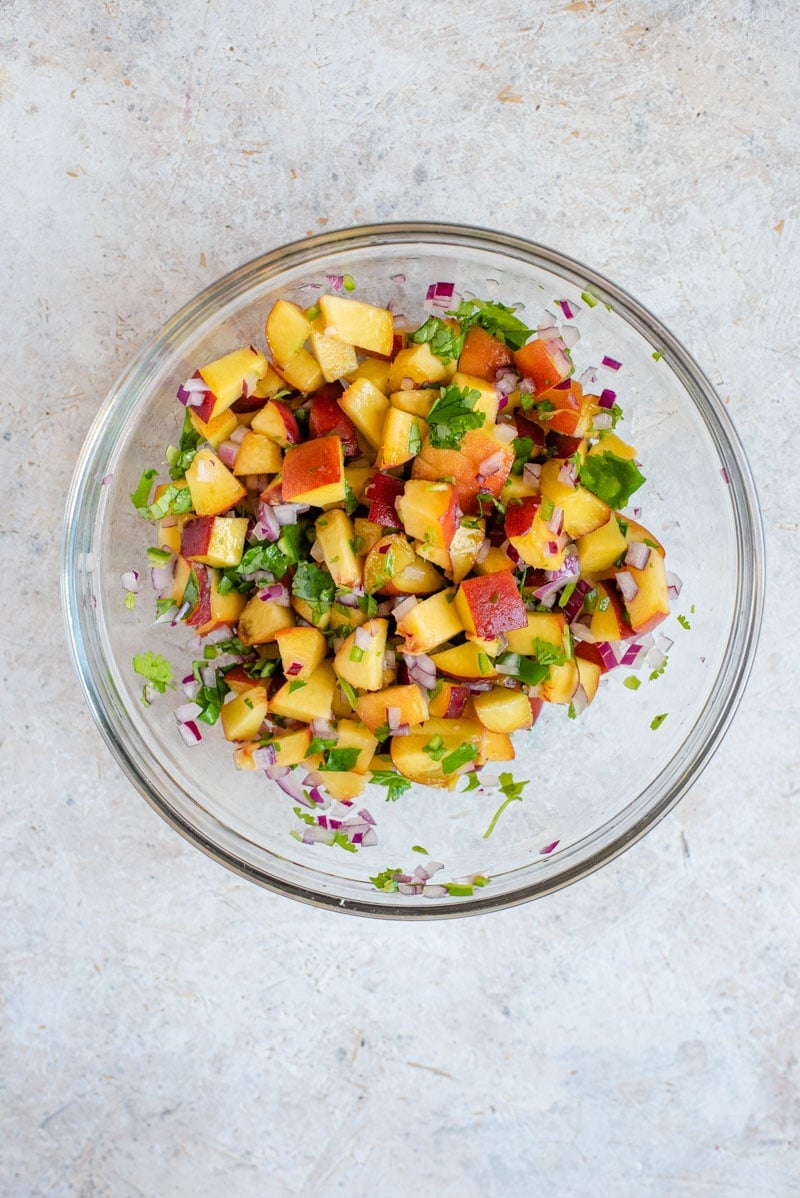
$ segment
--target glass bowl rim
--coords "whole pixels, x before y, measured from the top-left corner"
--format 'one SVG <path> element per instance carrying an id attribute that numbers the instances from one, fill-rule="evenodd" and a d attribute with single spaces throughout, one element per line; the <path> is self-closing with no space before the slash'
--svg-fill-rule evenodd
<path id="1" fill-rule="evenodd" d="M 69 650 L 84 698 L 101 733 L 124 773 L 153 809 L 194 846 L 236 874 L 275 892 L 324 909 L 389 919 L 444 919 L 506 909 L 559 890 L 598 870 L 633 845 L 668 814 L 700 776 L 719 745 L 739 705 L 753 665 L 762 621 L 764 594 L 764 536 L 754 480 L 744 450 L 727 411 L 703 371 L 682 344 L 653 313 L 613 281 L 569 255 L 524 238 L 486 228 L 444 222 L 398 221 L 339 228 L 280 246 L 229 271 L 190 299 L 139 349 L 120 374 L 91 423 L 75 467 L 65 509 L 60 578 L 62 606 Z M 235 857 L 185 820 L 141 773 L 131 751 L 113 727 L 88 650 L 83 618 L 87 618 L 76 584 L 80 531 L 94 527 L 90 518 L 98 503 L 89 484 L 110 434 L 126 424 L 137 403 L 135 380 L 169 355 L 176 342 L 190 336 L 224 304 L 229 305 L 248 291 L 254 281 L 267 279 L 288 268 L 319 261 L 326 252 L 423 243 L 502 253 L 529 265 L 548 268 L 574 282 L 578 279 L 622 315 L 626 323 L 661 349 L 672 370 L 699 411 L 725 463 L 731 493 L 739 567 L 737 587 L 739 618 L 734 624 L 728 645 L 737 651 L 728 655 L 722 673 L 731 685 L 718 687 L 696 721 L 705 727 L 688 764 L 665 794 L 606 844 L 557 875 L 493 896 L 489 888 L 465 900 L 384 904 L 360 898 L 341 898 L 274 877 Z"/>

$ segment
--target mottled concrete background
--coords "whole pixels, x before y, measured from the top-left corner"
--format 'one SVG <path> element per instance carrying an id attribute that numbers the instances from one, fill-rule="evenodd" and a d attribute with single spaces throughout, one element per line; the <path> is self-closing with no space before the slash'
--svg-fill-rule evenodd
<path id="1" fill-rule="evenodd" d="M 0 166 L 3 242 L 2 536 L 2 1043 L 0 1077 L 0 1191 L 11 1196 L 393 1196 L 424 1190 L 451 1197 L 781 1198 L 798 1192 L 798 852 L 797 518 L 798 288 L 798 11 L 795 0 L 595 0 L 473 3 L 201 0 L 53 4 L 5 0 L 0 11 Z M 58 600 L 58 546 L 63 498 L 78 449 L 100 400 L 133 350 L 202 285 L 260 251 L 324 228 L 398 217 L 450 219 L 498 227 L 546 242 L 597 266 L 658 312 L 707 368 L 749 448 L 764 508 L 771 576 L 765 627 L 753 681 L 725 744 L 691 794 L 645 841 L 600 874 L 548 900 L 498 916 L 411 928 L 329 916 L 263 893 L 212 864 L 163 824 L 122 778 L 82 705 L 66 654 Z"/>

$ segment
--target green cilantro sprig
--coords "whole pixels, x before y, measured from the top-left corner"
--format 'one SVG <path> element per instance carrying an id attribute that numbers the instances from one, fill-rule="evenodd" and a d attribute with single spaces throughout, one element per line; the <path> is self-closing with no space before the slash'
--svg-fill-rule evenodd
<path id="1" fill-rule="evenodd" d="M 348 748 L 332 748 L 327 751 L 324 762 L 319 767 L 321 772 L 327 771 L 331 772 L 348 771 L 352 770 L 357 763 L 361 750 L 355 746 Z"/>
<path id="2" fill-rule="evenodd" d="M 442 770 L 444 774 L 449 774 L 454 772 L 462 766 L 475 759 L 478 755 L 476 747 L 472 744 L 468 743 L 461 746 L 443 758 L 441 762 Z"/>
<path id="3" fill-rule="evenodd" d="M 615 510 L 623 508 L 629 503 L 631 496 L 645 483 L 645 478 L 632 460 L 622 458 L 610 451 L 599 454 L 588 454 L 579 468 L 579 480 L 582 485 Z"/>
<path id="4" fill-rule="evenodd" d="M 521 348 L 533 334 L 533 330 L 528 328 L 518 317 L 514 308 L 492 301 L 472 299 L 463 301 L 456 310 L 446 314 L 460 320 L 462 332 L 466 332 L 471 325 L 479 326 L 513 350 Z"/>
<path id="5" fill-rule="evenodd" d="M 473 388 L 465 388 L 461 389 L 453 384 L 443 389 L 439 397 L 433 405 L 427 418 L 431 445 L 435 448 L 446 448 L 459 449 L 464 435 L 470 430 L 479 428 L 485 421 L 485 413 L 474 410 L 476 402 L 480 399 L 480 392 Z"/>
<path id="6" fill-rule="evenodd" d="M 428 344 L 432 353 L 444 361 L 453 361 L 458 359 L 462 351 L 465 337 L 465 330 L 455 329 L 439 317 L 430 316 L 423 325 L 408 337 L 408 341 L 414 344 Z"/>
<path id="7" fill-rule="evenodd" d="M 302 553 L 303 530 L 300 524 L 284 526 L 278 541 L 272 542 L 266 540 L 257 542 L 246 550 L 237 566 L 224 569 L 219 579 L 218 588 L 220 594 L 225 594 L 231 591 L 246 592 L 256 588 L 256 584 L 251 576 L 262 571 L 268 571 L 278 580 L 282 579 L 290 567 L 298 563 Z"/>
<path id="8" fill-rule="evenodd" d="M 517 475 L 522 475 L 526 463 L 530 460 L 533 448 L 533 443 L 532 438 L 525 436 L 515 438 L 512 442 L 512 446 L 515 454 L 514 461 L 512 465 L 512 474 Z"/>
<path id="9" fill-rule="evenodd" d="M 132 662 L 134 672 L 138 674 L 145 679 L 149 687 L 160 694 L 164 694 L 167 688 L 175 689 L 171 665 L 165 658 L 150 651 L 140 654 L 134 655 Z M 141 700 L 145 706 L 149 706 L 146 692 L 147 686 Z"/>
<path id="10" fill-rule="evenodd" d="M 371 782 L 387 787 L 386 801 L 395 801 L 410 788 L 411 784 L 409 780 L 393 770 L 377 770 L 371 770 Z"/>
<path id="11" fill-rule="evenodd" d="M 170 477 L 174 480 L 182 479 L 185 475 L 185 471 L 191 463 L 203 439 L 192 423 L 188 409 L 184 416 L 184 421 L 178 446 L 168 446 L 166 453 L 166 459 L 169 466 Z"/>
<path id="12" fill-rule="evenodd" d="M 305 600 L 311 607 L 313 618 L 319 620 L 328 612 L 333 604 L 335 595 L 335 583 L 330 574 L 314 562 L 303 560 L 298 563 L 292 584 L 292 593 L 295 597 Z"/>
<path id="13" fill-rule="evenodd" d="M 511 774 L 503 771 L 500 775 L 500 788 L 505 797 L 503 801 L 493 816 L 486 830 L 483 834 L 483 838 L 489 838 L 502 814 L 511 803 L 517 801 L 522 801 L 522 792 L 524 788 L 528 784 L 528 780 L 516 782 Z"/>

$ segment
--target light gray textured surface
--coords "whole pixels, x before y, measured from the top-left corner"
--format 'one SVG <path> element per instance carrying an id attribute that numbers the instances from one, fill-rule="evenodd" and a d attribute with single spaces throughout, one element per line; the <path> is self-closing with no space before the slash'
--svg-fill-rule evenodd
<path id="1" fill-rule="evenodd" d="M 0 1191 L 11 1195 L 390 1196 L 422 1187 L 445 1196 L 781 1198 L 797 1192 L 800 1169 L 798 1075 L 798 697 L 794 651 L 800 498 L 793 456 L 798 388 L 798 10 L 793 0 L 534 3 L 464 3 L 174 3 L 10 3 L 0 13 L 4 268 L 3 514 L 2 763 L 3 816 Z M 256 253 L 320 229 L 401 217 L 468 221 L 527 235 L 591 263 L 642 299 L 684 340 L 717 385 L 750 452 L 762 499 L 770 566 L 767 616 L 754 678 L 725 744 L 690 795 L 641 845 L 581 885 L 523 909 L 473 920 L 409 927 L 333 917 L 269 895 L 229 875 L 179 839 L 123 780 L 83 707 L 68 663 L 58 607 L 59 512 L 79 446 L 100 400 L 134 349 L 200 287 Z"/>

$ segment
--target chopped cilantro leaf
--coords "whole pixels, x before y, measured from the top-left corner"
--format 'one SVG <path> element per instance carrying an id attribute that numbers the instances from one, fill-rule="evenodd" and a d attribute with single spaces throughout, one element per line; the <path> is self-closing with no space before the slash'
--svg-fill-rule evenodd
<path id="1" fill-rule="evenodd" d="M 514 308 L 492 301 L 470 299 L 462 302 L 456 310 L 446 314 L 456 317 L 461 323 L 462 330 L 466 331 L 470 325 L 476 324 L 514 350 L 521 348 L 534 333 L 518 317 Z"/>
<path id="2" fill-rule="evenodd" d="M 548 419 L 555 411 L 555 406 L 550 400 L 546 399 L 537 400 L 533 395 L 525 392 L 521 392 L 521 405 L 524 411 L 534 413 L 534 417 L 540 421 Z"/>
<path id="3" fill-rule="evenodd" d="M 356 747 L 338 749 L 340 748 L 329 749 L 326 754 L 324 763 L 319 767 L 321 771 L 328 771 L 335 772 L 352 770 L 357 763 L 361 750 Z"/>
<path id="4" fill-rule="evenodd" d="M 691 624 L 686 616 L 680 613 L 677 617 L 678 622 L 684 629 L 689 630 L 691 629 Z"/>
<path id="5" fill-rule="evenodd" d="M 461 746 L 443 758 L 441 762 L 442 770 L 444 774 L 448 774 L 452 773 L 463 765 L 473 760 L 477 757 L 477 748 L 472 744 L 468 743 Z"/>
<path id="6" fill-rule="evenodd" d="M 514 461 L 512 467 L 512 473 L 515 475 L 521 475 L 525 465 L 531 457 L 533 446 L 533 442 L 530 437 L 524 436 L 515 438 L 512 443 L 515 455 Z"/>
<path id="7" fill-rule="evenodd" d="M 529 658 L 506 650 L 497 659 L 497 664 L 505 667 L 504 671 L 509 670 L 512 676 L 517 678 L 528 686 L 536 686 L 547 678 L 550 672 L 549 665 L 537 661 L 533 661 Z M 555 650 L 557 646 L 550 646 Z"/>
<path id="8" fill-rule="evenodd" d="M 432 353 L 444 361 L 453 361 L 458 359 L 462 351 L 466 332 L 452 328 L 446 321 L 431 315 L 422 326 L 409 336 L 408 341 L 415 344 L 428 343 Z"/>
<path id="9" fill-rule="evenodd" d="M 420 451 L 422 444 L 422 439 L 419 424 L 415 419 L 411 425 L 408 436 L 407 447 L 409 453 L 416 456 Z"/>
<path id="10" fill-rule="evenodd" d="M 174 599 L 170 598 L 158 598 L 156 601 L 156 612 L 158 617 L 163 615 L 172 608 L 178 609 Z"/>
<path id="11" fill-rule="evenodd" d="M 358 597 L 358 608 L 370 618 L 377 616 L 378 604 L 377 600 L 370 594 L 366 594 Z"/>
<path id="12" fill-rule="evenodd" d="M 182 486 L 169 484 L 159 498 L 151 504 L 137 509 L 143 518 L 156 521 L 169 514 L 184 514 L 192 511 L 192 499 L 188 485 Z"/>
<path id="13" fill-rule="evenodd" d="M 663 713 L 654 717 L 650 724 L 651 730 L 657 730 L 666 719 L 669 713 Z"/>
<path id="14" fill-rule="evenodd" d="M 175 689 L 172 680 L 172 668 L 169 662 L 161 656 L 149 651 L 142 654 L 138 654 L 133 657 L 132 662 L 134 671 L 145 679 L 158 693 L 163 694 L 168 687 Z"/>
<path id="15" fill-rule="evenodd" d="M 258 658 L 256 661 L 244 663 L 243 668 L 248 675 L 255 680 L 263 679 L 271 676 L 276 670 L 279 664 L 277 659 Z"/>
<path id="16" fill-rule="evenodd" d="M 387 892 L 392 892 L 397 891 L 397 878 L 402 875 L 403 871 L 399 868 L 393 869 L 386 869 L 374 876 L 370 876 L 370 881 L 377 890 Z"/>
<path id="17" fill-rule="evenodd" d="M 333 604 L 335 592 L 335 583 L 329 573 L 313 562 L 304 560 L 299 562 L 292 584 L 292 593 L 295 597 L 303 599 L 310 605 L 314 619 L 321 619 Z"/>
<path id="18" fill-rule="evenodd" d="M 237 566 L 223 569 L 218 585 L 219 594 L 225 594 L 231 591 L 245 592 L 256 586 L 251 576 L 262 571 L 267 571 L 277 579 L 283 578 L 290 566 L 298 562 L 300 554 L 300 541 L 302 530 L 299 525 L 288 525 L 283 528 L 281 535 L 277 541 L 273 542 L 265 540 L 256 542 L 246 550 Z"/>
<path id="19" fill-rule="evenodd" d="M 581 484 L 616 511 L 627 505 L 633 493 L 644 483 L 645 479 L 633 461 L 622 458 L 610 451 L 599 454 L 589 454 L 579 468 L 579 477 Z"/>
<path id="20" fill-rule="evenodd" d="M 201 706 L 202 710 L 197 717 L 200 721 L 212 726 L 219 717 L 225 696 L 230 689 L 225 681 L 224 674 L 221 670 L 217 670 L 215 684 L 211 686 L 201 685 L 194 701 Z"/>
<path id="21" fill-rule="evenodd" d="M 170 468 L 169 473 L 172 480 L 183 479 L 187 468 L 191 463 L 203 439 L 193 424 L 188 409 L 184 416 L 184 421 L 178 447 L 170 446 L 167 452 L 167 460 Z"/>
<path id="22" fill-rule="evenodd" d="M 424 855 L 430 855 L 427 849 L 420 845 L 412 845 L 412 851 Z"/>
<path id="23" fill-rule="evenodd" d="M 359 501 L 356 496 L 349 482 L 345 478 L 345 511 L 348 516 L 353 515 L 359 505 Z"/>
<path id="24" fill-rule="evenodd" d="M 537 637 L 534 641 L 535 656 L 540 665 L 561 665 L 565 663 L 566 657 L 563 647 L 554 644 L 550 642 Z"/>
<path id="25" fill-rule="evenodd" d="M 510 804 L 515 801 L 522 801 L 522 790 L 528 783 L 527 779 L 516 783 L 510 773 L 504 772 L 500 774 L 501 791 L 506 797 L 495 813 L 482 837 L 487 839 L 493 831 L 501 815 Z"/>
<path id="26" fill-rule="evenodd" d="M 452 385 L 443 389 L 439 397 L 433 405 L 427 418 L 431 445 L 436 448 L 448 448 L 459 449 L 463 437 L 467 431 L 478 428 L 485 423 L 485 413 L 474 410 L 476 402 L 480 399 L 480 392 L 473 388 L 460 388 Z"/>
<path id="27" fill-rule="evenodd" d="M 313 756 L 318 753 L 325 753 L 336 743 L 336 735 L 333 733 L 331 737 L 324 737 L 316 735 L 312 736 L 311 741 L 305 755 L 307 757 Z"/>
<path id="28" fill-rule="evenodd" d="M 306 681 L 301 679 L 297 679 L 289 682 L 288 693 L 290 695 L 303 688 L 306 686 Z"/>
<path id="29" fill-rule="evenodd" d="M 339 678 L 339 684 L 344 696 L 352 709 L 355 709 L 358 699 L 356 691 L 349 682 L 342 678 Z"/>
<path id="30" fill-rule="evenodd" d="M 378 785 L 382 785 L 387 787 L 386 801 L 395 801 L 410 788 L 411 784 L 409 780 L 393 770 L 371 770 L 371 781 Z"/>

